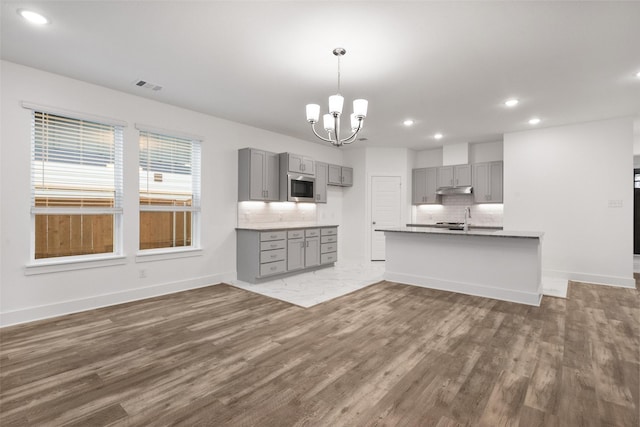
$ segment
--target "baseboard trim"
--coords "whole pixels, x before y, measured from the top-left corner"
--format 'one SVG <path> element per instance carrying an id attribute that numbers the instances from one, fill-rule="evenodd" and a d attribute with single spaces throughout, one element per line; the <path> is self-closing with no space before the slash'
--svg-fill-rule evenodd
<path id="1" fill-rule="evenodd" d="M 628 278 L 615 276 L 608 276 L 592 274 L 554 270 L 550 270 L 544 269 L 542 273 L 545 276 L 564 279 L 572 281 L 599 285 L 628 288 L 635 288 L 636 286 L 634 277 L 632 276 Z"/>
<path id="2" fill-rule="evenodd" d="M 384 279 L 390 281 L 416 286 L 477 296 L 512 302 L 535 306 L 539 306 L 542 298 L 542 285 L 540 285 L 539 292 L 535 293 L 502 289 L 468 283 L 458 282 L 407 274 L 390 272 L 385 272 Z"/>
<path id="3" fill-rule="evenodd" d="M 99 295 L 81 299 L 66 301 L 45 305 L 0 313 L 0 327 L 10 326 L 90 310 L 159 296 L 213 285 L 228 281 L 234 280 L 236 276 L 236 271 L 220 274 L 205 276 L 184 280 L 153 285 L 148 287 L 138 288 L 115 293 Z"/>

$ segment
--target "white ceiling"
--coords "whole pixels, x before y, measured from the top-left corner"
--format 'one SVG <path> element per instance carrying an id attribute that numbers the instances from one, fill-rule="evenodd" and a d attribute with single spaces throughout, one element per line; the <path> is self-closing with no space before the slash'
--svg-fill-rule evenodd
<path id="1" fill-rule="evenodd" d="M 336 92 L 337 59 L 330 52 L 339 45 L 348 51 L 342 62 L 342 91 L 349 114 L 351 100 L 362 97 L 369 100 L 369 112 L 362 135 L 369 140 L 357 144 L 425 149 L 449 143 L 501 140 L 502 133 L 529 129 L 528 119 L 535 115 L 543 119 L 539 127 L 640 114 L 640 80 L 634 76 L 640 69 L 640 2 L 365 2 L 287 1 L 283 2 L 151 1 L 2 1 L 1 55 L 3 59 L 303 139 L 316 142 L 305 119 L 304 105 L 313 102 L 326 109 L 327 97 Z M 45 14 L 52 22 L 42 28 L 29 25 L 15 11 L 26 7 Z M 132 85 L 138 78 L 165 87 L 157 93 Z M 520 98 L 520 105 L 510 110 L 501 103 L 510 96 Z M 416 121 L 410 129 L 401 124 L 406 117 Z M 441 131 L 446 137 L 438 142 L 431 136 Z"/>

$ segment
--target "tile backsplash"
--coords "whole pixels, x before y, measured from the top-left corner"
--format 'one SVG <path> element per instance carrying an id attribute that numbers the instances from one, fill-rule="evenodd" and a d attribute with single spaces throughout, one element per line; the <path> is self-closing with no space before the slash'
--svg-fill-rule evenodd
<path id="1" fill-rule="evenodd" d="M 285 225 L 288 226 L 315 226 L 317 222 L 316 204 L 310 203 L 270 202 L 272 203 L 258 202 L 238 202 L 238 218 L 237 223 L 239 228 L 246 227 L 250 227 L 263 226 L 267 227 L 272 226 L 276 227 Z"/>
<path id="2" fill-rule="evenodd" d="M 469 223 L 474 225 L 491 226 L 503 226 L 503 204 L 473 204 L 473 195 L 452 195 L 448 196 L 442 196 L 442 205 L 421 205 L 413 207 L 413 222 L 419 224 L 432 224 L 438 222 L 464 222 L 464 210 L 467 205 L 471 208 L 471 217 Z"/>

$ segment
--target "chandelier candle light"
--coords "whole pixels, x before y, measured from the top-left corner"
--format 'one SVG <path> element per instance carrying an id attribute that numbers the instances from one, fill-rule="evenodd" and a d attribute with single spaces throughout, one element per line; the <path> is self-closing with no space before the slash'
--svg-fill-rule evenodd
<path id="1" fill-rule="evenodd" d="M 343 145 L 352 143 L 363 126 L 363 121 L 367 114 L 368 102 L 366 99 L 355 99 L 353 102 L 353 112 L 350 117 L 350 121 L 352 134 L 348 137 L 343 139 L 340 138 L 340 118 L 343 109 L 344 99 L 340 94 L 340 58 L 346 54 L 346 50 L 342 48 L 335 48 L 332 53 L 338 58 L 338 93 L 329 97 L 329 114 L 323 114 L 323 125 L 328 134 L 328 138 L 324 138 L 317 133 L 315 126 L 319 119 L 320 107 L 318 104 L 306 104 L 306 110 L 307 120 L 310 124 L 315 135 L 322 140 L 330 143 L 338 147 Z"/>

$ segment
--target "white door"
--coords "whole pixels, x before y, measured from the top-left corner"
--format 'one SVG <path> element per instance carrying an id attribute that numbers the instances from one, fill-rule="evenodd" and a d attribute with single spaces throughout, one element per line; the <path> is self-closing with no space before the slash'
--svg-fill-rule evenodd
<path id="1" fill-rule="evenodd" d="M 372 219 L 371 230 L 371 261 L 385 260 L 385 240 L 383 232 L 375 231 L 376 228 L 392 228 L 401 226 L 401 179 L 397 176 L 373 176 L 371 184 L 371 198 L 372 204 L 371 215 Z"/>

